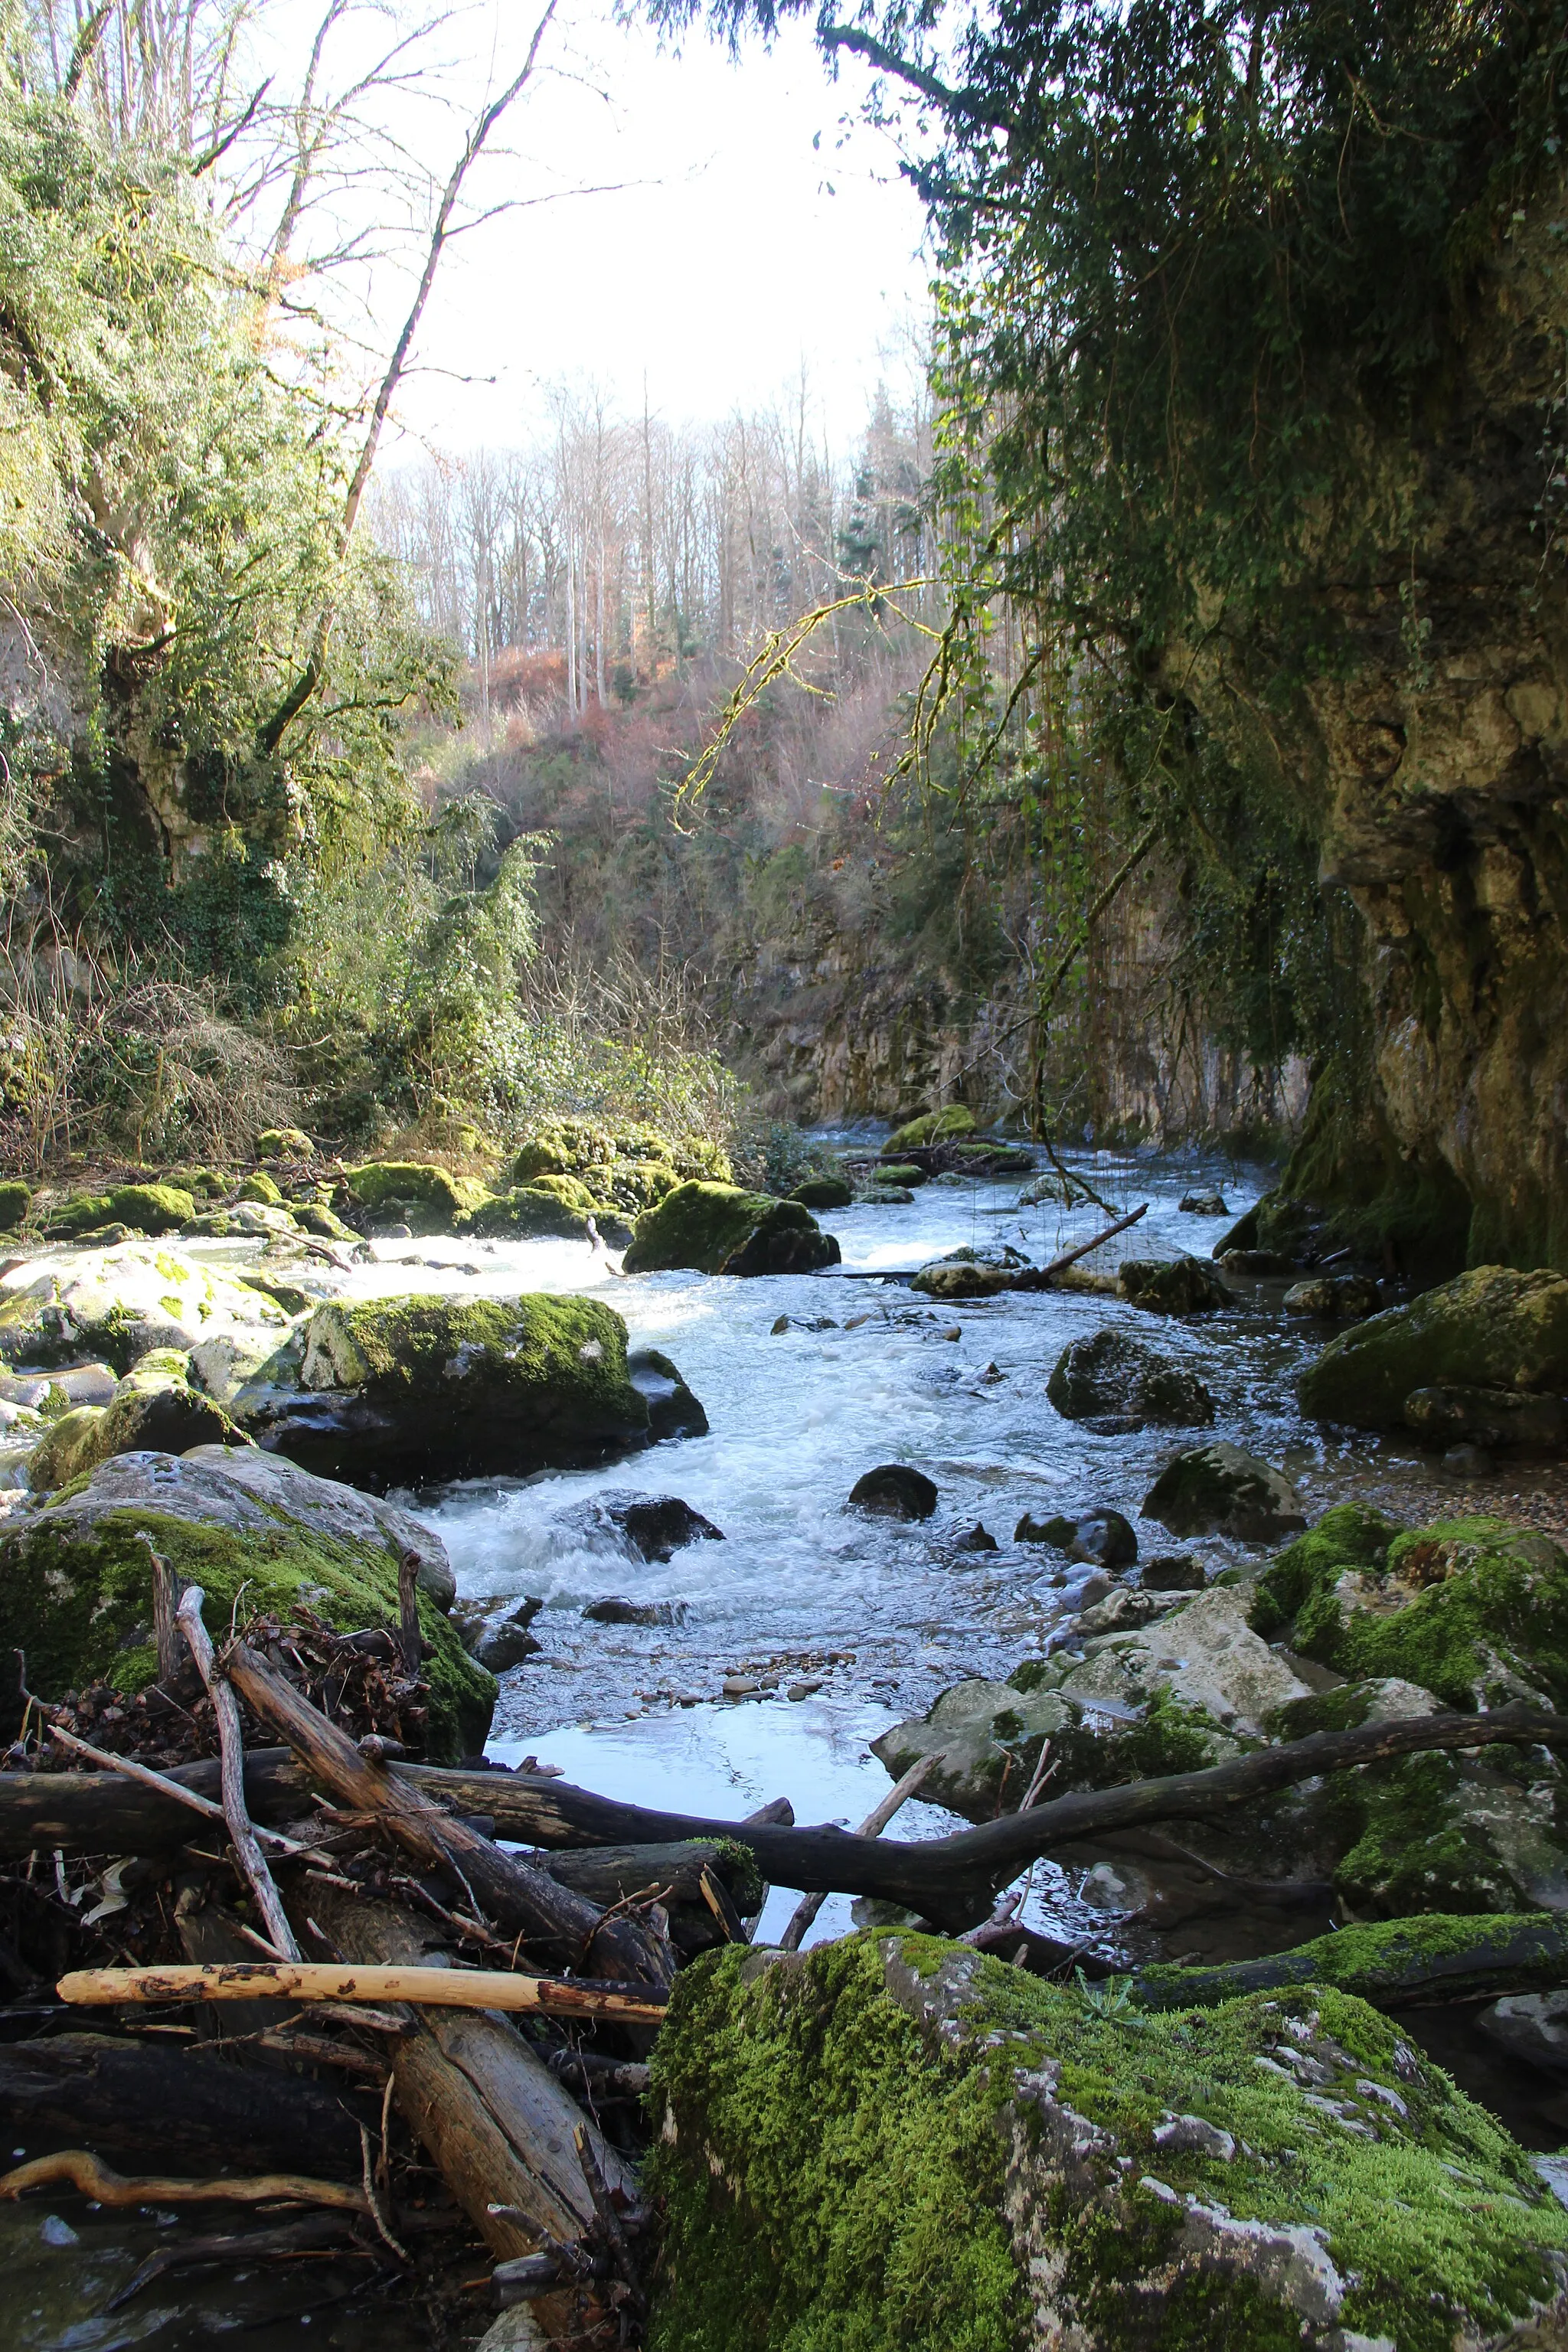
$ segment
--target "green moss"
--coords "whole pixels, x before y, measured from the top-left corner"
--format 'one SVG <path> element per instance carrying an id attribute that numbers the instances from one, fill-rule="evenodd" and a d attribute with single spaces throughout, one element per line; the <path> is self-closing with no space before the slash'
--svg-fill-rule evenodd
<path id="1" fill-rule="evenodd" d="M 530 1184 L 515 1187 L 503 1195 L 490 1197 L 474 1213 L 468 1229 L 480 1237 L 510 1235 L 524 1238 L 547 1237 L 584 1239 L 592 1204 L 580 1184 L 566 1177 L 540 1178 Z M 576 1202 L 560 1188 L 569 1187 L 583 1199 Z"/>
<path id="2" fill-rule="evenodd" d="M 26 1184 L 16 1181 L 0 1181 L 0 1231 L 13 1232 L 24 1223 L 31 1207 L 32 1194 Z"/>
<path id="3" fill-rule="evenodd" d="M 103 1225 L 111 1220 L 111 1202 L 109 1193 L 78 1195 L 63 1202 L 51 1205 L 45 1214 L 45 1231 L 50 1236 L 68 1239 Z"/>
<path id="4" fill-rule="evenodd" d="M 283 1158 L 309 1158 L 315 1149 L 310 1138 L 300 1129 L 290 1128 L 264 1129 L 256 1139 L 256 1155 L 262 1160 Z"/>
<path id="5" fill-rule="evenodd" d="M 1162 1965 L 1142 1969 L 1134 1980 L 1135 2000 L 1147 2010 L 1172 2010 L 1215 2003 L 1238 1995 L 1307 1983 L 1323 1983 L 1377 2005 L 1386 2000 L 1401 2001 L 1430 1988 L 1449 2000 L 1494 1991 L 1504 1978 L 1513 1990 L 1556 1989 L 1568 1980 L 1568 1935 L 1559 1916 L 1549 1911 L 1484 1916 L 1439 1914 L 1351 1926 L 1288 1951 L 1229 1966 L 1204 1969 Z"/>
<path id="6" fill-rule="evenodd" d="M 533 1402 L 544 1424 L 573 1419 L 647 1422 L 647 1406 L 627 1379 L 626 1325 L 617 1314 L 596 1300 L 531 1294 L 510 1301 L 417 1296 L 321 1307 L 309 1327 L 308 1349 L 331 1363 L 339 1386 L 358 1387 L 404 1412 L 418 1399 L 456 1407 L 478 1369 L 488 1390 Z M 307 1379 L 321 1379 L 325 1361 L 314 1367 L 307 1356 Z M 451 1373 L 454 1364 L 468 1368 L 464 1379 Z"/>
<path id="7" fill-rule="evenodd" d="M 1544 1269 L 1523 1273 L 1496 1265 L 1478 1267 L 1401 1307 L 1373 1317 L 1334 1339 L 1302 1375 L 1298 1387 L 1304 1410 L 1319 1418 L 1368 1427 L 1399 1427 L 1406 1397 L 1417 1388 L 1441 1384 L 1560 1391 L 1568 1388 L 1568 1276 Z"/>
<path id="8" fill-rule="evenodd" d="M 274 1207 L 284 1206 L 284 1195 L 274 1179 L 265 1171 L 258 1170 L 248 1175 L 237 1188 L 235 1196 L 237 1201 Z"/>
<path id="9" fill-rule="evenodd" d="M 409 1223 L 428 1231 L 454 1231 L 461 1228 L 491 1196 L 486 1187 L 476 1180 L 454 1175 L 443 1167 L 426 1163 L 372 1162 L 347 1171 L 348 1182 L 356 1198 L 368 1208 L 388 1212 L 396 1208 Z"/>
<path id="10" fill-rule="evenodd" d="M 1049 1735 L 1054 1784 L 1063 1790 L 1099 1789 L 1207 1769 L 1242 1752 L 1249 1745 L 1226 1730 L 1205 1709 L 1184 1703 L 1168 1686 L 1156 1689 L 1139 1720 L 1107 1731 L 1081 1729 L 1081 1709 L 1073 1705 L 1074 1724 Z M 1008 1680 L 1025 1696 L 1060 1677 L 1061 1665 L 1033 1658 L 1025 1662 Z M 999 1717 L 993 1725 L 993 1737 L 1002 1738 Z M 1015 1759 L 1015 1772 L 1023 1759 Z"/>
<path id="11" fill-rule="evenodd" d="M 928 1181 L 927 1171 L 912 1164 L 895 1161 L 879 1163 L 876 1172 L 876 1180 L 878 1183 L 910 1188 L 918 1188 Z M 795 1197 L 800 1197 L 798 1187 Z"/>
<path id="12" fill-rule="evenodd" d="M 109 1197 L 110 1219 L 154 1235 L 177 1230 L 195 1214 L 195 1202 L 191 1193 L 179 1187 L 163 1183 L 125 1185 L 115 1190 Z"/>
<path id="13" fill-rule="evenodd" d="M 397 1563 L 393 1552 L 340 1542 L 273 1511 L 274 1527 L 244 1530 L 201 1524 L 139 1504 L 106 1512 L 88 1528 L 51 1510 L 0 1540 L 0 1643 L 25 1651 L 30 1686 L 50 1696 L 101 1679 L 125 1694 L 138 1690 L 155 1676 L 149 1561 L 138 1532 L 143 1530 L 185 1583 L 200 1583 L 206 1594 L 205 1622 L 216 1641 L 230 1624 L 265 1612 L 285 1619 L 300 1601 L 340 1632 L 399 1623 Z M 498 1685 L 467 1654 L 451 1624 L 423 1593 L 418 1596 L 422 1632 L 432 1645 L 429 1750 L 433 1759 L 449 1759 L 479 1750 L 488 1732 Z M 57 1499 L 68 1505 L 79 1486 Z"/>
<path id="14" fill-rule="evenodd" d="M 1321 1982 L 1158 2014 L 1033 1979 L 930 1939 L 861 1936 L 769 1965 L 730 1949 L 682 1971 L 653 2061 L 655 2116 L 664 2126 L 651 2184 L 666 2201 L 667 2236 L 650 2339 L 657 2352 L 1014 2352 L 1019 2341 L 1079 2340 L 1103 2352 L 1279 2352 L 1302 2341 L 1302 2318 L 1241 2266 L 1180 2266 L 1187 2196 L 1246 2222 L 1318 2231 L 1347 2289 L 1338 2320 L 1348 2331 L 1393 2336 L 1401 2352 L 1449 2352 L 1455 2336 L 1500 2329 L 1554 2291 L 1548 2255 L 1568 2247 L 1568 2220 L 1507 2135 L 1366 2003 Z M 1234 2141 L 1228 2162 L 1212 2144 L 1157 2145 L 1154 2135 L 1168 2116 L 1195 2114 Z M 1046 2100 L 1079 2144 L 1065 2165 L 1046 2126 Z M 1045 2312 L 1026 2310 L 1026 2259 Z M 1280 2060 L 1309 2053 L 1308 2084 Z"/>
<path id="15" fill-rule="evenodd" d="M 976 1133 L 976 1120 L 965 1107 L 957 1105 L 922 1115 L 897 1129 L 880 1148 L 882 1160 L 897 1160 L 900 1152 L 929 1147 L 938 1142 L 966 1138 Z"/>
<path id="16" fill-rule="evenodd" d="M 1293 1618 L 1290 1646 L 1355 1680 L 1393 1675 L 1417 1684 L 1455 1706 L 1469 1708 L 1521 1695 L 1542 1694 L 1555 1706 L 1568 1701 L 1568 1554 L 1545 1537 L 1494 1519 L 1464 1519 L 1391 1537 L 1376 1514 L 1363 1514 L 1331 1531 L 1331 1511 L 1309 1537 L 1288 1549 L 1259 1579 L 1250 1622 L 1270 1637 Z M 1337 1590 L 1347 1571 L 1361 1581 L 1347 1593 Z M 1384 1567 L 1377 1567 L 1378 1547 L 1387 1544 Z"/>
<path id="17" fill-rule="evenodd" d="M 727 1269 L 759 1236 L 764 1244 L 796 1230 L 804 1236 L 816 1234 L 815 1220 L 804 1204 L 717 1183 L 686 1181 L 678 1186 L 658 1205 L 638 1216 L 634 1241 L 623 1260 L 626 1273 L 689 1268 L 714 1275 Z"/>

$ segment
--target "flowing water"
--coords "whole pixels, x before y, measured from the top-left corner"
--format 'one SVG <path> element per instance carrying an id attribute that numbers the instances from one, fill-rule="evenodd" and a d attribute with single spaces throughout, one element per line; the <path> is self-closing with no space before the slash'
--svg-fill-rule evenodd
<path id="1" fill-rule="evenodd" d="M 960 1247 L 1010 1244 L 1037 1263 L 1102 1229 L 1103 1209 L 1020 1208 L 1016 1177 L 1002 1184 L 941 1180 L 903 1207 L 858 1207 L 820 1219 L 841 1241 L 843 1270 L 816 1277 L 728 1280 L 677 1273 L 625 1280 L 579 1244 L 384 1243 L 345 1283 L 352 1295 L 584 1293 L 603 1297 L 625 1317 L 634 1343 L 671 1354 L 707 1408 L 711 1432 L 595 1471 L 479 1482 L 408 1497 L 442 1533 L 465 1598 L 490 1602 L 537 1595 L 540 1654 L 504 1675 L 489 1752 L 509 1763 L 530 1754 L 592 1789 L 668 1810 L 735 1817 L 782 1793 L 803 1822 L 860 1819 L 888 1789 L 867 1742 L 965 1674 L 1007 1675 L 1077 1603 L 1056 1553 L 1010 1541 L 1017 1519 L 1111 1505 L 1131 1519 L 1179 1433 L 1098 1437 L 1057 1415 L 1044 1389 L 1066 1344 L 1109 1323 L 1128 1328 L 1201 1374 L 1217 1401 L 1215 1431 L 1288 1469 L 1310 1516 L 1354 1493 L 1416 1521 L 1477 1504 L 1552 1517 L 1561 1494 L 1557 1473 L 1523 1490 L 1460 1488 L 1413 1448 L 1327 1436 L 1299 1416 L 1292 1377 L 1327 1335 L 1280 1312 L 1283 1282 L 1242 1285 L 1237 1308 L 1182 1324 L 1151 1317 L 1112 1297 L 1060 1291 L 937 1307 L 891 1277 Z M 430 2339 L 416 2309 L 332 2311 L 353 2284 L 344 2264 L 178 2274 L 115 2314 L 104 2305 L 163 2235 L 215 2225 L 148 2211 L 111 2215 L 68 2198 L 0 2209 L 0 2259 L 13 2282 L 5 2341 L 29 2352 L 175 2351 L 231 2337 L 266 2352 L 318 2343 L 342 2352 L 410 2352 Z M 1127 1154 L 1086 1159 L 1083 1171 L 1119 1213 L 1148 1202 L 1145 1219 L 1086 1264 L 1110 1273 L 1124 1256 L 1204 1255 L 1268 1181 L 1266 1172 L 1199 1157 Z M 559 1522 L 569 1507 L 613 1487 L 681 1496 L 725 1532 L 649 1565 Z M 939 1486 L 936 1517 L 914 1528 L 846 1513 L 846 1496 L 863 1471 L 888 1461 L 917 1465 Z M 1026 1915 L 1040 1926 L 1115 1939 L 1115 1918 L 1082 1903 L 1079 1873 L 1038 1869 Z M 607 1596 L 669 1606 L 665 1625 L 598 1624 L 582 1610 Z M 953 1816 L 913 1801 L 889 1833 L 914 1839 L 950 1832 Z M 1228 1215 L 1210 1220 L 1178 1210 L 1184 1192 L 1224 1189 Z M 850 1925 L 848 1901 L 829 1898 L 811 1940 Z M 796 1897 L 775 1888 L 760 1935 L 777 1935 Z M 735 1674 L 774 1687 L 732 1702 L 720 1689 Z M 999 1541 L 994 1553 L 957 1548 L 978 1519 Z M 216 1263 L 254 1258 L 257 1246 L 196 1245 Z M 1217 1568 L 1237 1553 L 1213 1538 L 1191 1546 Z M 1142 1551 L 1174 1548 L 1145 1521 Z M 773 1331 L 781 1315 L 827 1328 Z"/>

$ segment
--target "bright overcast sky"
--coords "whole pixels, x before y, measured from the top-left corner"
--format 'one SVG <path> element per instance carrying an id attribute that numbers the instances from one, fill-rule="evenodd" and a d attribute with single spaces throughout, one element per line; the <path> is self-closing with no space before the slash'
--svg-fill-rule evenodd
<path id="1" fill-rule="evenodd" d="M 831 82 L 804 26 L 792 26 L 770 53 L 752 44 L 739 64 L 698 35 L 679 58 L 661 51 L 646 30 L 615 26 L 605 0 L 580 0 L 552 51 L 552 72 L 533 85 L 505 124 L 506 154 L 486 167 L 480 201 L 616 183 L 619 192 L 571 197 L 506 215 L 458 240 L 447 255 L 416 351 L 426 368 L 404 386 L 397 413 L 411 432 L 447 450 L 523 443 L 545 425 L 548 386 L 563 380 L 599 385 L 620 410 L 641 413 L 645 373 L 652 412 L 672 422 L 719 418 L 736 407 L 769 403 L 806 375 L 813 405 L 836 449 L 854 441 L 879 376 L 897 398 L 910 376 L 910 346 L 928 310 L 922 210 L 880 133 L 850 123 L 865 83 L 858 70 Z M 525 18 L 504 0 L 509 38 Z M 475 43 L 475 89 L 489 65 Z"/>

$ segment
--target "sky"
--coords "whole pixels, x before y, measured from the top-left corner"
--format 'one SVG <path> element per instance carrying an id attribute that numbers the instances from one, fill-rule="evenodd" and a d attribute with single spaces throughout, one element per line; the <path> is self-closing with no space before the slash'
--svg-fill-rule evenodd
<path id="1" fill-rule="evenodd" d="M 837 450 L 857 439 L 879 377 L 897 397 L 929 306 L 923 212 L 885 135 L 854 120 L 866 82 L 858 66 L 833 83 L 804 26 L 793 25 L 769 52 L 753 43 L 738 62 L 698 35 L 677 58 L 643 29 L 616 26 L 605 0 L 580 0 L 542 53 L 548 66 L 505 122 L 504 148 L 475 180 L 479 205 L 548 197 L 500 215 L 457 240 L 445 257 L 396 414 L 404 436 L 386 452 L 395 463 L 423 442 L 447 451 L 522 445 L 546 427 L 552 383 L 599 388 L 622 414 L 650 410 L 672 424 L 707 420 L 775 400 L 805 379 L 822 432 Z M 458 90 L 468 103 L 511 69 L 532 16 L 502 0 L 504 13 L 468 12 Z M 421 130 L 432 169 L 456 150 L 457 116 Z"/>

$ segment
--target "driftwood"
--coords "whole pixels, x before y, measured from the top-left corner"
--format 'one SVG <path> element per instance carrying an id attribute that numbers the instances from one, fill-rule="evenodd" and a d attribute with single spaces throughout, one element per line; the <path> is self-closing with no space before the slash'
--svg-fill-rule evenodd
<path id="1" fill-rule="evenodd" d="M 424 1802 L 446 1834 L 458 1828 L 437 1810 L 489 1814 L 499 1836 L 548 1848 L 732 1839 L 749 1845 L 765 1878 L 793 1888 L 874 1895 L 918 1911 L 941 1924 L 966 1927 L 990 1912 L 994 1894 L 1031 1861 L 1110 1832 L 1158 1822 L 1219 1816 L 1309 1779 L 1418 1752 L 1476 1748 L 1500 1743 L 1568 1749 L 1568 1717 L 1511 1705 L 1487 1714 L 1447 1713 L 1316 1734 L 1202 1771 L 1058 1797 L 1029 1811 L 917 1844 L 862 1838 L 839 1830 L 684 1816 L 621 1802 L 544 1776 L 395 1765 L 384 1777 Z M 0 1854 L 25 1854 L 33 1848 L 97 1853 L 157 1852 L 183 1843 L 189 1818 L 154 1793 L 101 1776 L 0 1774 Z M 246 1792 L 252 1815 L 298 1818 L 316 1782 L 279 1751 L 254 1752 L 247 1759 Z M 216 1766 L 201 1763 L 171 1775 L 205 1793 L 216 1789 Z M 601 1940 L 593 1952 L 596 1973 L 612 1957 Z M 347 1741 L 359 1771 L 372 1771 Z"/>
<path id="2" fill-rule="evenodd" d="M 554 1966 L 586 1974 L 611 1975 L 663 1990 L 674 1975 L 668 1946 L 643 1923 L 628 1916 L 610 1916 L 538 1869 L 507 1855 L 466 1822 L 450 1816 L 395 1769 L 367 1761 L 353 1742 L 247 1645 L 239 1643 L 228 1657 L 229 1679 L 257 1714 L 282 1733 L 313 1780 L 342 1804 L 371 1816 L 421 1862 L 447 1872 L 492 1921 Z"/>
<path id="3" fill-rule="evenodd" d="M 298 1960 L 300 1955 L 279 1895 L 261 1850 L 247 1808 L 244 1786 L 244 1741 L 236 1696 L 220 1670 L 203 1618 L 204 1591 L 194 1583 L 180 1596 L 175 1621 L 186 1642 L 214 1707 L 220 1741 L 220 1780 L 222 1810 L 234 1853 L 256 1899 L 268 1941 L 282 1958 Z"/>
<path id="4" fill-rule="evenodd" d="M 250 2203 L 295 2202 L 365 2215 L 371 2209 L 363 2188 L 289 2172 L 193 2180 L 163 2176 L 122 2176 L 88 2151 L 75 2148 L 32 2159 L 0 2176 L 0 2198 L 16 2198 L 35 2188 L 68 2182 L 82 2194 L 110 2207 L 218 2201 Z"/>
<path id="5" fill-rule="evenodd" d="M 100 2033 L 67 2032 L 0 2045 L 0 2108 L 15 2138 L 87 2138 L 98 2148 L 145 2158 L 152 2118 L 156 2118 L 157 2147 L 163 2158 L 199 2171 L 237 2162 L 259 2169 L 288 2165 L 308 2147 L 313 2162 L 326 2172 L 358 2175 L 359 2146 L 354 2114 L 338 2094 L 278 2071 L 234 2066 L 203 2049 L 169 2038 L 137 2041 Z M 374 2116 L 374 2108 L 356 2101 L 359 2113 Z"/>
<path id="6" fill-rule="evenodd" d="M 71 1971 L 59 1979 L 56 1991 L 69 2005 L 94 2006 L 267 1999 L 308 2002 L 399 2002 L 544 2014 L 597 2022 L 655 2024 L 662 2021 L 666 2005 L 624 1989 L 503 1972 L 401 1966 L 244 1960 L 216 1965 L 183 1963 Z"/>
<path id="7" fill-rule="evenodd" d="M 393 2079 L 398 2106 L 493 2253 L 504 2262 L 575 2242 L 595 2227 L 595 2208 L 573 2141 L 583 2112 L 521 2035 L 500 2015 L 425 2006 L 414 2011 L 415 2032 L 395 2046 Z M 437 1930 L 406 1912 L 364 1905 L 341 1889 L 311 1889 L 311 1915 L 342 1948 L 382 1964 L 437 1973 L 443 1958 L 434 1945 Z M 593 2286 L 575 2281 L 539 2308 L 550 2341 L 588 2334 L 605 2315 Z M 615 2151 L 597 2145 L 598 2162 L 612 2186 L 629 2193 L 631 2182 Z"/>
<path id="8" fill-rule="evenodd" d="M 375 2250 L 360 2237 L 355 2217 L 320 2211 L 272 2227 L 184 2239 L 158 2248 L 144 2259 L 132 2276 L 103 2306 L 106 2315 L 122 2308 L 158 2278 L 174 2270 L 216 2263 L 232 2271 L 256 2263 L 313 2255 L 330 2250 L 345 2259 L 377 2259 Z"/>
<path id="9" fill-rule="evenodd" d="M 167 1796 L 173 1801 L 206 1819 L 227 1826 L 224 1806 L 182 1783 L 131 1758 L 118 1756 L 102 1749 L 58 1725 L 49 1726 L 52 1739 L 117 1773 Z M 268 1829 L 254 1833 L 277 1853 L 298 1854 L 309 1851 L 294 1840 Z"/>
<path id="10" fill-rule="evenodd" d="M 858 1836 L 876 1839 L 910 1798 L 913 1796 L 938 1760 L 934 1752 L 918 1759 L 858 1826 Z M 797 1950 L 826 1900 L 826 1892 L 818 1891 L 804 1895 L 780 1937 L 780 1949 Z"/>

